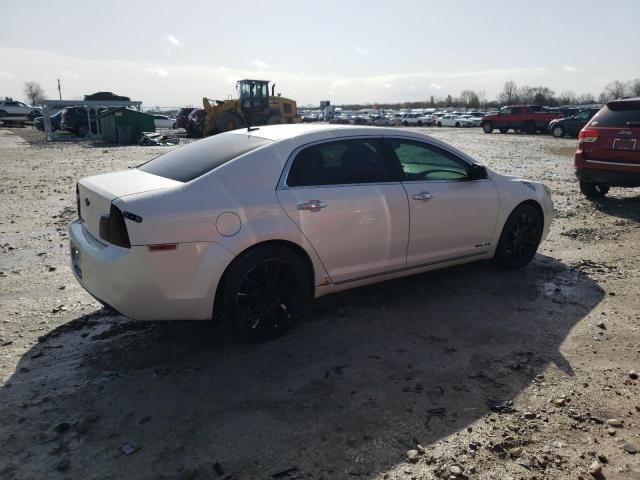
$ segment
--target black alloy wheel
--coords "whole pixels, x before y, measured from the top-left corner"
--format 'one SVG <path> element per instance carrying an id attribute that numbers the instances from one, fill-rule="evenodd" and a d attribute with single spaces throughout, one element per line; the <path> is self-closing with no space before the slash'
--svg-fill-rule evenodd
<path id="1" fill-rule="evenodd" d="M 269 245 L 251 250 L 239 258 L 231 266 L 226 276 L 224 311 L 227 323 L 233 332 L 240 338 L 252 340 L 267 340 L 283 334 L 295 324 L 311 294 L 310 288 L 311 283 L 305 263 L 299 255 L 290 249 L 277 245 Z"/>
<path id="2" fill-rule="evenodd" d="M 521 268 L 528 264 L 535 255 L 541 239 L 544 227 L 542 217 L 536 207 L 530 204 L 524 204 L 519 206 L 511 213 L 504 226 L 494 258 L 494 260 L 499 266 L 509 269 Z"/>

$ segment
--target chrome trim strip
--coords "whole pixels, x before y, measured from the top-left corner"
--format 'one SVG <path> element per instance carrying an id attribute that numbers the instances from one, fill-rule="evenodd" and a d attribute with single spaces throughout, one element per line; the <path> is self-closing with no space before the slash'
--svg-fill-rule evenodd
<path id="1" fill-rule="evenodd" d="M 640 167 L 640 163 L 627 163 L 612 161 L 603 161 L 591 160 L 587 160 L 585 161 L 589 163 L 600 164 L 615 166 L 615 165 L 622 166 Z"/>
<path id="2" fill-rule="evenodd" d="M 333 282 L 334 285 L 339 285 L 375 277 L 385 275 L 407 271 L 440 264 L 474 257 L 483 255 L 488 253 L 488 250 L 483 250 L 485 251 L 460 256 L 436 261 L 430 262 L 423 264 L 391 270 L 374 274 L 367 275 L 337 282 Z"/>

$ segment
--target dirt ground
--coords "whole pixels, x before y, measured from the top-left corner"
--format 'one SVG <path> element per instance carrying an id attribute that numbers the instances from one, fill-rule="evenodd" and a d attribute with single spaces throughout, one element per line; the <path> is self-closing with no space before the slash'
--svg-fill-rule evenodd
<path id="1" fill-rule="evenodd" d="M 314 301 L 311 315 L 284 338 L 257 345 L 235 344 L 221 337 L 209 322 L 136 323 L 103 308 L 76 283 L 70 269 L 66 226 L 75 216 L 75 181 L 82 176 L 132 167 L 174 147 L 123 147 L 99 143 L 45 142 L 43 134 L 28 128 L 0 131 L 0 479 L 440 479 L 640 479 L 640 385 L 633 371 L 640 372 L 640 190 L 613 189 L 605 199 L 590 203 L 581 196 L 573 174 L 572 155 L 577 141 L 540 135 L 483 134 L 480 129 L 424 129 L 480 159 L 492 169 L 545 182 L 553 191 L 557 214 L 549 237 L 530 266 L 520 271 L 502 272 L 486 261 L 357 289 Z"/>

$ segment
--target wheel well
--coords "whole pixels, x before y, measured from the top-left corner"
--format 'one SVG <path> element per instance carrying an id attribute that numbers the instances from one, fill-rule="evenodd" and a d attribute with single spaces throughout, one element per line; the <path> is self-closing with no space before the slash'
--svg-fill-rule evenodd
<path id="1" fill-rule="evenodd" d="M 534 206 L 540 215 L 544 225 L 544 223 L 545 218 L 544 213 L 544 212 L 541 206 L 537 201 L 531 199 L 523 202 L 522 202 L 515 207 L 513 208 L 512 212 L 517 208 L 525 204 Z"/>
<path id="2" fill-rule="evenodd" d="M 216 310 L 215 305 L 220 305 L 221 301 L 227 274 L 232 264 L 239 258 L 248 252 L 260 247 L 271 245 L 279 245 L 290 249 L 293 251 L 302 259 L 306 266 L 309 274 L 310 290 L 313 299 L 315 288 L 315 273 L 311 259 L 305 250 L 295 243 L 285 240 L 268 240 L 256 244 L 249 247 L 238 254 L 234 258 L 225 269 L 224 273 L 221 277 L 216 290 L 214 301 L 214 310 L 213 315 L 215 320 L 216 314 Z"/>

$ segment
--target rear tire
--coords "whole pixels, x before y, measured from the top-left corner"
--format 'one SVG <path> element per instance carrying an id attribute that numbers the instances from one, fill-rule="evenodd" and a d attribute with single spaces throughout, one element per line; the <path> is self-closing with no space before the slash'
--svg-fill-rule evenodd
<path id="1" fill-rule="evenodd" d="M 258 341 L 273 339 L 283 334 L 293 326 L 304 311 L 308 301 L 311 297 L 311 273 L 303 258 L 292 249 L 279 245 L 264 245 L 249 250 L 233 261 L 226 273 L 222 293 L 222 316 L 224 322 L 237 338 Z"/>
<path id="2" fill-rule="evenodd" d="M 604 197 L 608 192 L 610 187 L 606 185 L 591 183 L 583 181 L 579 181 L 580 189 L 584 196 L 591 199 L 600 198 Z"/>
<path id="3" fill-rule="evenodd" d="M 527 265 L 534 257 L 542 237 L 544 226 L 543 219 L 537 208 L 531 204 L 525 203 L 515 208 L 508 218 L 504 225 L 494 257 L 494 261 L 500 268 L 511 269 L 521 268 Z"/>
<path id="4" fill-rule="evenodd" d="M 440 122 L 438 122 L 437 125 L 438 127 L 442 127 L 442 123 Z"/>
<path id="5" fill-rule="evenodd" d="M 455 127 L 460 127 L 460 123 L 458 122 L 456 122 L 455 125 Z"/>
<path id="6" fill-rule="evenodd" d="M 488 134 L 492 133 L 493 129 L 493 124 L 492 126 L 491 122 L 484 122 L 482 126 L 484 133 Z"/>
<path id="7" fill-rule="evenodd" d="M 565 133 L 564 127 L 561 125 L 555 125 L 552 130 L 552 135 L 556 138 L 560 138 L 564 137 Z"/>

